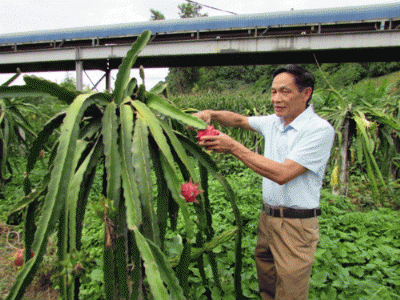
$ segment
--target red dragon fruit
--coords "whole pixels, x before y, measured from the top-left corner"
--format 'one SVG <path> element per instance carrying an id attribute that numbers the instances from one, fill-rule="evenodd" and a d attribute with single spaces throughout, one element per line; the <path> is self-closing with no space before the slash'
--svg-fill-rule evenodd
<path id="1" fill-rule="evenodd" d="M 185 198 L 186 202 L 197 202 L 196 197 L 198 195 L 204 191 L 199 190 L 198 187 L 199 183 L 194 184 L 190 178 L 190 181 L 183 184 L 182 183 L 181 190 L 182 196 Z"/>
<path id="2" fill-rule="evenodd" d="M 24 262 L 24 253 L 25 249 L 23 248 L 18 250 L 17 251 L 15 255 L 14 254 L 15 259 L 14 261 L 15 265 L 20 266 L 22 266 Z M 31 256 L 32 258 L 34 255 L 32 251 Z"/>
<path id="3" fill-rule="evenodd" d="M 199 142 L 200 142 L 202 137 L 205 136 L 216 136 L 220 134 L 220 131 L 215 129 L 214 126 L 214 125 L 210 126 L 207 126 L 207 128 L 203 130 L 199 130 L 197 136 Z"/>

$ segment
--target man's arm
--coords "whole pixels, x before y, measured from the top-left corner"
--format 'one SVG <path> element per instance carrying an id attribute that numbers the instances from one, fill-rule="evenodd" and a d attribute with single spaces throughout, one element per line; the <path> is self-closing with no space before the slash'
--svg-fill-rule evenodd
<path id="1" fill-rule="evenodd" d="M 306 168 L 293 160 L 287 159 L 282 163 L 276 162 L 253 152 L 240 143 L 226 135 L 222 134 L 218 136 L 204 136 L 199 144 L 201 146 L 207 146 L 207 149 L 213 150 L 219 152 L 229 153 L 233 155 L 243 162 L 248 167 L 260 175 L 269 179 L 281 185 L 285 184 L 300 175 L 306 172 Z"/>
<path id="2" fill-rule="evenodd" d="M 248 167 L 260 175 L 282 185 L 288 182 L 307 171 L 307 169 L 295 161 L 288 159 L 283 163 L 279 163 L 264 157 L 251 151 L 242 144 L 236 141 L 223 133 L 217 136 L 204 136 L 198 145 L 206 147 L 210 150 L 213 150 L 217 152 L 229 153 L 233 155 L 243 162 Z M 237 127 L 248 130 L 255 130 L 249 125 L 248 118 L 242 115 L 228 111 L 221 111 L 205 110 L 199 112 L 194 115 L 205 121 L 209 125 L 213 120 L 223 126 L 230 127 Z"/>
<path id="3" fill-rule="evenodd" d="M 210 125 L 213 121 L 223 126 L 228 127 L 238 127 L 247 130 L 253 130 L 248 121 L 248 117 L 233 112 L 227 111 L 204 110 L 199 112 L 193 115 L 201 119 Z"/>

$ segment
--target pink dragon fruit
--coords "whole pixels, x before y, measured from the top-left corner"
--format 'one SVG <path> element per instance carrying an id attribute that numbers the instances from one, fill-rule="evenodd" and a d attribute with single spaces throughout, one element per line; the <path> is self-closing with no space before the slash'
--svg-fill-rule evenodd
<path id="1" fill-rule="evenodd" d="M 214 126 L 214 125 L 210 126 L 207 126 L 207 128 L 203 130 L 199 130 L 197 136 L 199 142 L 200 142 L 202 137 L 205 136 L 216 136 L 220 134 L 220 131 L 215 129 Z"/>
<path id="2" fill-rule="evenodd" d="M 20 266 L 22 266 L 24 262 L 24 253 L 25 249 L 23 248 L 18 250 L 17 251 L 14 256 L 15 259 L 14 260 L 15 265 Z M 31 257 L 35 256 L 34 255 L 32 251 L 31 253 Z"/>
<path id="3" fill-rule="evenodd" d="M 198 187 L 199 183 L 194 184 L 190 178 L 190 181 L 183 184 L 182 183 L 181 189 L 181 193 L 184 198 L 185 198 L 186 202 L 197 202 L 196 197 L 198 195 L 204 191 L 199 190 Z"/>

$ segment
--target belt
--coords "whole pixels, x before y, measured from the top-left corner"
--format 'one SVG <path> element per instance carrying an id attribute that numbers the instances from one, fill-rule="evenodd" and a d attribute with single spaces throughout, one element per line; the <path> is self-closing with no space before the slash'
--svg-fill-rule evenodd
<path id="1" fill-rule="evenodd" d="M 313 209 L 296 209 L 283 207 L 279 208 L 274 208 L 263 203 L 262 206 L 263 211 L 269 215 L 273 217 L 292 218 L 310 218 L 315 217 L 321 215 L 321 209 L 317 208 Z"/>

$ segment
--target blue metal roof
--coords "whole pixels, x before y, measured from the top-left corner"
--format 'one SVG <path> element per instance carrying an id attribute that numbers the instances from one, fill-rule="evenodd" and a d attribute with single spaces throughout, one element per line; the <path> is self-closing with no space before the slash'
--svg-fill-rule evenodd
<path id="1" fill-rule="evenodd" d="M 372 20 L 400 18 L 400 2 L 394 3 L 361 6 L 357 6 L 337 8 L 317 9 L 274 12 L 231 16 L 207 17 L 183 19 L 151 21 L 143 22 L 73 28 L 6 34 L 0 35 L 0 44 L 13 44 L 63 40 L 100 38 L 133 35 L 138 35 L 145 30 L 149 30 L 156 33 L 188 31 L 239 28 L 284 25 L 292 25 L 312 23 L 326 23 L 339 22 Z"/>

